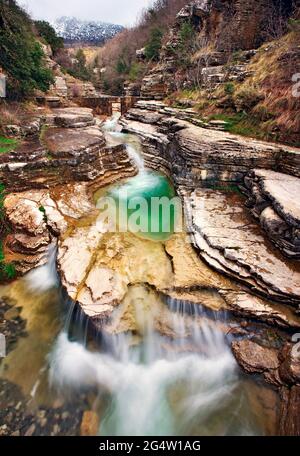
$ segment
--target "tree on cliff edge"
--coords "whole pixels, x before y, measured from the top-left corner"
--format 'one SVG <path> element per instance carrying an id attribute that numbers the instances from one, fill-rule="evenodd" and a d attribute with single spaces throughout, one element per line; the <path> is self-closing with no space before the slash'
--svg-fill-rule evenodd
<path id="1" fill-rule="evenodd" d="M 45 65 L 43 51 L 33 32 L 33 25 L 28 15 L 16 4 L 15 0 L 0 0 L 0 65 L 8 75 L 7 93 L 8 97 L 17 99 L 31 95 L 35 88 L 46 92 L 53 81 L 52 73 Z"/>

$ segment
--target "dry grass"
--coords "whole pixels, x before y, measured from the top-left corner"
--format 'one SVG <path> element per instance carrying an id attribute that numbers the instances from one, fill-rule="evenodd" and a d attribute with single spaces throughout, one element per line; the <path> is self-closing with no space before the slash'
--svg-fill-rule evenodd
<path id="1" fill-rule="evenodd" d="M 6 125 L 20 125 L 24 117 L 29 116 L 33 113 L 36 107 L 33 103 L 24 103 L 14 102 L 0 101 L 0 132 Z"/>
<path id="2" fill-rule="evenodd" d="M 194 109 L 203 117 L 208 116 L 222 116 L 229 119 L 233 131 L 269 140 L 282 142 L 300 147 L 300 97 L 293 96 L 293 84 L 292 78 L 295 73 L 300 73 L 300 29 L 291 31 L 279 39 L 263 45 L 249 63 L 248 68 L 253 74 L 243 82 L 230 83 L 230 90 L 226 91 L 226 84 L 219 87 L 212 92 L 203 90 L 180 91 L 169 97 L 168 103 L 179 106 L 182 100 L 190 100 L 195 105 Z M 238 112 L 243 113 L 243 118 L 239 120 Z M 232 124 L 231 119 L 235 119 Z"/>

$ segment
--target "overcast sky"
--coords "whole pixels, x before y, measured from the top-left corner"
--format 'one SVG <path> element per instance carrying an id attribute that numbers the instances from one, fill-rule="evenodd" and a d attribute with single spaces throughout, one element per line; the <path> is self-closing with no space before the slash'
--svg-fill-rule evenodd
<path id="1" fill-rule="evenodd" d="M 25 7 L 28 12 L 35 18 L 40 19 L 53 20 L 62 16 L 74 16 L 81 19 L 92 20 L 96 20 L 118 24 L 127 25 L 133 25 L 140 11 L 146 6 L 152 3 L 152 0 L 18 0 L 19 4 Z"/>

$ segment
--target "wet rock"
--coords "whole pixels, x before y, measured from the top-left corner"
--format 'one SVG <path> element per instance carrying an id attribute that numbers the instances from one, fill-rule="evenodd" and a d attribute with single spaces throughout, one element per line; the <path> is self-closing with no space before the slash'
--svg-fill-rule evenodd
<path id="1" fill-rule="evenodd" d="M 49 245 L 54 241 L 56 237 L 61 236 L 66 231 L 69 224 L 86 214 L 92 212 L 94 208 L 90 192 L 87 185 L 81 184 L 76 185 L 70 184 L 63 187 L 57 187 L 50 192 L 45 190 L 35 190 L 11 194 L 6 197 L 4 205 L 8 219 L 12 227 L 12 233 L 8 235 L 6 242 L 8 252 L 15 261 L 18 272 L 24 273 L 33 268 L 42 264 L 47 260 Z"/>
<path id="2" fill-rule="evenodd" d="M 295 345 L 290 344 L 286 344 L 279 356 L 282 362 L 279 369 L 279 375 L 282 380 L 285 384 L 290 385 L 296 384 L 300 385 L 300 349 Z"/>
<path id="3" fill-rule="evenodd" d="M 276 370 L 279 366 L 279 362 L 276 350 L 264 347 L 250 340 L 244 340 L 240 341 L 234 341 L 232 344 L 232 349 L 235 356 L 238 362 L 241 366 L 246 372 L 251 374 L 256 373 L 263 373 L 272 370 Z"/>
<path id="4" fill-rule="evenodd" d="M 42 265 L 47 261 L 48 253 L 48 248 L 53 239 L 49 229 L 50 228 L 53 234 L 57 235 L 61 233 L 67 228 L 67 223 L 57 208 L 48 191 L 30 191 L 21 193 L 8 195 L 5 200 L 4 205 L 8 220 L 13 228 L 12 232 L 7 239 L 8 254 L 13 258 L 17 272 L 24 273 L 33 268 Z"/>
<path id="5" fill-rule="evenodd" d="M 33 423 L 26 431 L 24 435 L 26 437 L 30 437 L 34 435 L 36 428 L 36 427 Z"/>
<path id="6" fill-rule="evenodd" d="M 291 388 L 281 388 L 281 404 L 279 416 L 280 416 L 279 433 L 283 436 L 300 436 L 300 412 L 299 414 L 300 406 L 300 386 L 294 386 Z"/>
<path id="7" fill-rule="evenodd" d="M 81 424 L 80 431 L 81 436 L 94 436 L 98 435 L 99 429 L 99 418 L 98 414 L 92 411 L 87 411 L 85 412 L 84 412 Z"/>
<path id="8" fill-rule="evenodd" d="M 240 290 L 236 291 L 220 290 L 220 293 L 223 297 L 226 303 L 235 315 L 241 316 L 265 322 L 272 326 L 276 325 L 285 328 L 300 328 L 300 318 L 294 314 L 294 312 L 286 306 L 276 303 L 268 301 Z"/>
<path id="9" fill-rule="evenodd" d="M 93 321 L 101 320 L 112 315 L 115 307 L 119 305 L 125 296 L 130 284 L 147 283 L 159 290 L 167 288 L 172 280 L 172 268 L 163 246 L 159 243 L 139 238 L 129 233 L 106 233 L 102 225 L 89 221 L 89 226 L 76 228 L 66 239 L 59 243 L 58 256 L 58 264 L 63 284 L 68 294 L 73 300 L 78 302 L 85 315 L 92 317 Z M 158 269 L 161 274 L 156 274 Z"/>
<path id="10" fill-rule="evenodd" d="M 27 336 L 26 329 L 26 322 L 20 315 L 20 308 L 15 307 L 13 302 L 11 302 L 7 299 L 0 299 L 0 333 L 5 336 L 6 344 L 6 354 L 10 353 L 10 352 L 15 346 L 19 338 Z"/>
<path id="11" fill-rule="evenodd" d="M 33 410 L 29 405 L 33 398 L 25 396 L 19 387 L 13 383 L 4 379 L 0 379 L 0 435 L 7 436 L 48 436 L 52 435 L 67 436 L 79 436 L 82 416 L 87 407 L 87 398 L 83 395 L 78 395 L 69 402 L 60 404 L 60 406 L 39 407 Z"/>

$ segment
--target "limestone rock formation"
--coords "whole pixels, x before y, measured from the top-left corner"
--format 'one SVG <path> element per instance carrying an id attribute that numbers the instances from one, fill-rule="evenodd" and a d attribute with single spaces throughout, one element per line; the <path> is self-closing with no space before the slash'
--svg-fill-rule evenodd
<path id="1" fill-rule="evenodd" d="M 40 116 L 43 120 L 40 124 L 39 136 L 26 139 L 20 142 L 12 152 L 0 155 L 0 179 L 9 191 L 21 191 L 33 188 L 47 188 L 65 183 L 86 181 L 93 182 L 97 180 L 96 185 L 105 185 L 119 178 L 130 176 L 136 174 L 136 168 L 122 145 L 107 147 L 104 136 L 98 127 L 94 125 L 95 121 L 91 109 L 73 108 L 53 110 L 50 114 L 41 112 Z"/>
<path id="2" fill-rule="evenodd" d="M 232 344 L 232 349 L 234 354 L 238 360 L 239 363 L 245 371 L 251 374 L 256 373 L 263 373 L 271 370 L 275 370 L 279 367 L 279 363 L 277 351 L 274 349 L 263 347 L 254 342 L 250 340 L 244 340 L 240 341 L 234 341 Z"/>
<path id="3" fill-rule="evenodd" d="M 245 179 L 245 184 L 249 198 L 246 205 L 251 208 L 254 216 L 258 218 L 261 224 L 270 238 L 283 253 L 289 257 L 299 259 L 300 257 L 300 204 L 299 200 L 300 188 L 300 179 L 284 174 L 267 170 L 260 170 L 254 169 Z"/>
<path id="4" fill-rule="evenodd" d="M 176 185 L 182 185 L 190 187 L 205 185 L 214 186 L 221 182 L 227 182 L 244 183 L 244 177 L 253 169 L 257 168 L 279 170 L 300 177 L 299 168 L 300 150 L 279 144 L 268 143 L 234 135 L 220 130 L 219 126 L 212 123 L 206 123 L 199 119 L 194 111 L 190 109 L 184 110 L 170 108 L 158 101 L 139 101 L 134 109 L 130 110 L 122 120 L 123 131 L 136 134 L 142 139 L 144 147 L 144 156 L 147 166 L 164 172 L 171 175 Z"/>
<path id="5" fill-rule="evenodd" d="M 48 259 L 49 247 L 51 243 L 56 244 L 57 237 L 62 236 L 66 231 L 69 224 L 83 216 L 83 215 L 92 211 L 93 207 L 87 186 L 78 184 L 74 185 L 70 184 L 63 187 L 57 187 L 51 191 L 47 190 L 30 190 L 18 193 L 12 193 L 7 196 L 4 202 L 5 213 L 12 229 L 5 242 L 6 257 L 11 259 L 15 264 L 17 272 L 22 274 L 45 263 Z"/>
<path id="6" fill-rule="evenodd" d="M 229 55 L 236 51 L 244 52 L 245 59 L 249 58 L 248 51 L 252 52 L 266 41 L 274 38 L 274 33 L 284 33 L 284 27 L 275 29 L 274 24 L 285 24 L 293 11 L 294 0 L 286 0 L 284 7 L 279 8 L 277 0 L 251 0 L 247 2 L 239 0 L 194 0 L 187 4 L 178 14 L 174 25 L 170 30 L 161 52 L 159 63 L 143 79 L 141 91 L 142 98 L 160 100 L 181 87 L 193 86 L 194 80 L 201 80 L 202 85 L 206 88 L 210 89 L 221 83 L 238 79 L 242 80 L 249 74 L 246 66 L 242 64 L 241 67 L 231 68 L 226 67 Z M 186 46 L 183 30 L 186 24 L 194 30 L 193 45 L 190 51 L 192 59 L 187 68 L 181 64 L 182 53 Z"/>
<path id="7" fill-rule="evenodd" d="M 287 262 L 283 256 L 273 248 L 260 227 L 255 224 L 245 209 L 243 201 L 238 195 L 204 189 L 197 189 L 186 197 L 187 217 L 188 230 L 192 233 L 195 245 L 199 250 L 201 255 L 212 267 L 245 283 L 252 291 L 273 299 L 298 306 L 300 302 L 300 265 L 294 262 Z"/>

